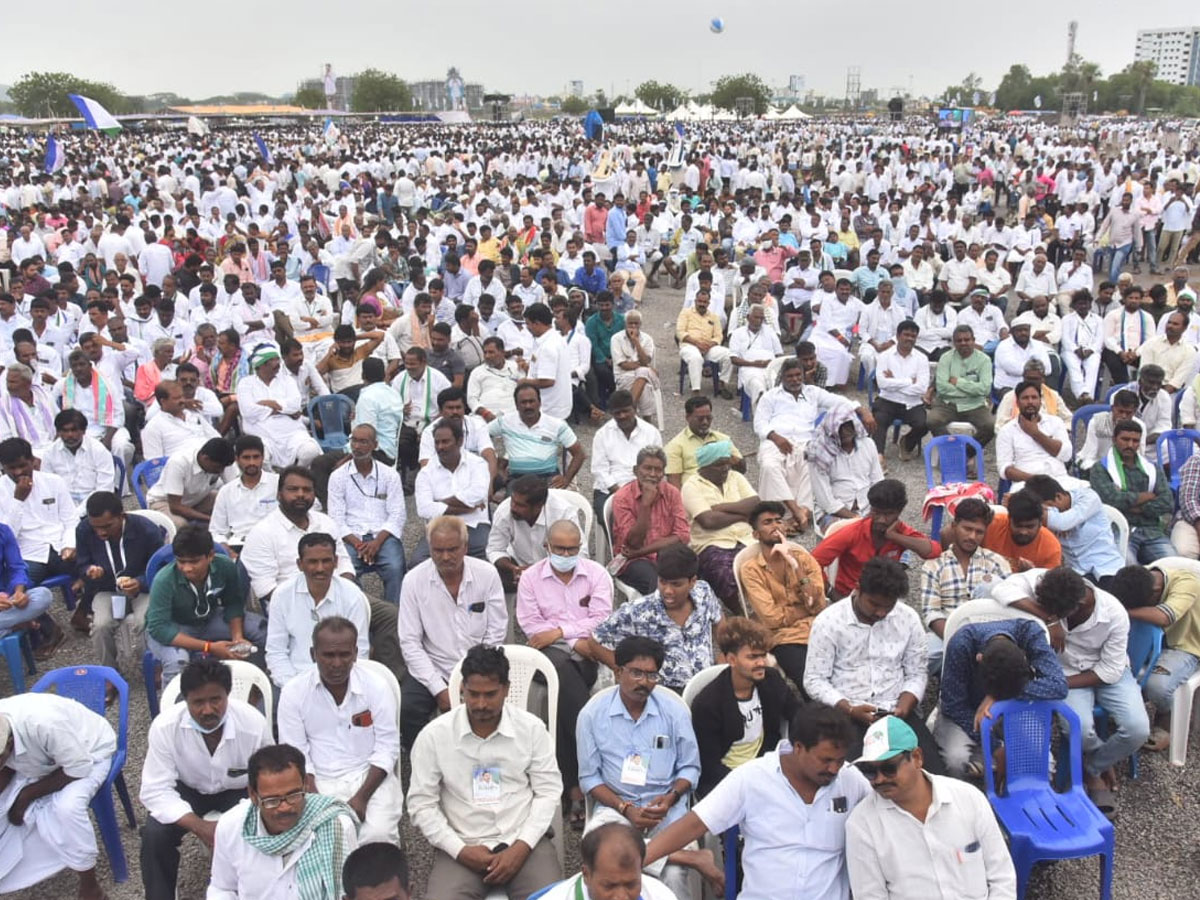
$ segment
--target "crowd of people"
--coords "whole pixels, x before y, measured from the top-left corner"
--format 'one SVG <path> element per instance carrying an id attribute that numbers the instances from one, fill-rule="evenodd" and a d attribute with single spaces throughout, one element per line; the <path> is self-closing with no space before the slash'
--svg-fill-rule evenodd
<path id="1" fill-rule="evenodd" d="M 411 884 L 399 832 L 404 812 L 434 850 L 424 895 L 434 900 L 487 895 L 691 900 L 727 876 L 705 837 L 740 826 L 740 897 L 1016 898 L 1020 878 L 979 783 L 1004 757 L 981 745 L 981 723 L 999 700 L 1064 700 L 1081 720 L 1085 789 L 1102 814 L 1117 815 L 1118 766 L 1142 748 L 1167 748 L 1172 694 L 1200 665 L 1194 604 L 1200 585 L 1200 454 L 1162 466 L 1157 439 L 1200 418 L 1200 325 L 1188 264 L 1199 248 L 1197 131 L 1101 119 L 1063 130 L 1018 118 L 945 134 L 920 121 L 756 125 L 621 123 L 593 142 L 574 121 L 497 127 L 349 126 L 332 139 L 300 127 L 263 131 L 271 161 L 245 132 L 64 135 L 65 165 L 48 174 L 22 139 L 0 136 L 0 588 L 0 636 L 16 634 L 50 663 L 72 628 L 90 636 L 93 662 L 131 674 L 147 651 L 170 702 L 153 718 L 141 778 L 141 878 L 149 900 L 175 897 L 183 838 L 195 834 L 212 852 L 209 898 L 408 898 Z M 88 806 L 118 746 L 109 721 L 62 698 L 21 694 L 0 700 L 0 893 L 73 869 L 84 900 L 103 897 Z M 902 521 L 911 500 L 899 475 L 946 435 L 957 436 L 978 476 L 929 486 L 927 534 Z M 547 720 L 508 701 L 518 642 L 537 657 L 554 701 Z M 1164 628 L 1167 647 L 1142 691 L 1126 660 L 1131 622 Z M 740 447 L 713 422 L 739 406 L 758 443 Z M 581 831 L 582 872 L 562 881 L 563 830 Z M 267 674 L 252 703 L 234 694 L 234 672 L 249 665 Z M 58 616 L 47 582 L 63 575 L 77 606 Z M 677 396 L 687 424 L 666 436 L 664 408 Z"/>

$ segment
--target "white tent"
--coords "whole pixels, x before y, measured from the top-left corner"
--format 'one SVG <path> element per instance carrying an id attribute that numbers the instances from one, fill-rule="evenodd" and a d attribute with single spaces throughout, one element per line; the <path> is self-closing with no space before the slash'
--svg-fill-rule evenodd
<path id="1" fill-rule="evenodd" d="M 780 119 L 792 121 L 812 119 L 812 117 L 802 111 L 794 104 L 780 115 Z"/>
<path id="2" fill-rule="evenodd" d="M 631 103 L 622 103 L 615 108 L 615 115 L 620 116 L 635 116 L 654 117 L 660 114 L 654 109 L 645 103 L 639 98 L 635 98 Z"/>
<path id="3" fill-rule="evenodd" d="M 771 106 L 766 113 L 761 117 L 765 120 L 773 121 L 781 119 L 782 115 L 778 110 Z"/>

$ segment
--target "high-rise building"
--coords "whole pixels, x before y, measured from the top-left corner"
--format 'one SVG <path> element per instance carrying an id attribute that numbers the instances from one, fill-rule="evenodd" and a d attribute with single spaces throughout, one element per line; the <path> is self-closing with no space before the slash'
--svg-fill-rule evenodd
<path id="1" fill-rule="evenodd" d="M 1178 85 L 1200 85 L 1200 26 L 1138 30 L 1135 54 L 1135 61 L 1153 61 L 1157 66 L 1156 79 Z"/>

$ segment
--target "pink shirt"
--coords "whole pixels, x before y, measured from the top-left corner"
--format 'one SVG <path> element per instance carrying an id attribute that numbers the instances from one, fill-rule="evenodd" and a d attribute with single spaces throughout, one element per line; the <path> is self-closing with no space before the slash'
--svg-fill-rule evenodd
<path id="1" fill-rule="evenodd" d="M 585 558 L 578 559 L 570 581 L 565 584 L 559 580 L 547 557 L 532 565 L 522 575 L 517 590 L 516 617 L 522 631 L 529 636 L 561 627 L 564 639 L 572 646 L 581 638 L 590 636 L 595 628 L 612 613 L 612 580 L 603 566 Z"/>

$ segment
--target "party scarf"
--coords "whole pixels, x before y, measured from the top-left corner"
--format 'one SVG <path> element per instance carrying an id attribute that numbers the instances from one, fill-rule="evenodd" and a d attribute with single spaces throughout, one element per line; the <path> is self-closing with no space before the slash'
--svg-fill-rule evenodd
<path id="1" fill-rule="evenodd" d="M 92 397 L 88 418 L 90 424 L 99 424 L 105 427 L 115 427 L 114 418 L 114 402 L 105 379 L 97 372 L 93 370 L 90 388 Z M 76 392 L 80 385 L 73 373 L 66 376 L 63 394 L 63 409 L 78 408 L 75 399 Z"/>

